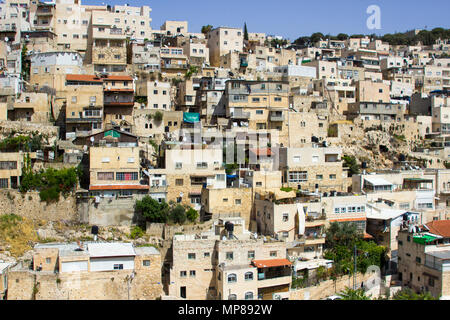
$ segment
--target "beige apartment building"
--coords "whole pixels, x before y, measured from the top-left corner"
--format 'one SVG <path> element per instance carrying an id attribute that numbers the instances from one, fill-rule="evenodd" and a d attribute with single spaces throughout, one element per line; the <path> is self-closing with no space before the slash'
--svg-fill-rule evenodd
<path id="1" fill-rule="evenodd" d="M 158 110 L 146 109 L 134 109 L 133 114 L 133 134 L 138 136 L 152 139 L 158 143 L 162 141 L 165 134 L 169 134 L 178 131 L 181 127 L 183 119 L 183 112 L 179 111 L 158 111 L 163 113 L 163 118 L 161 121 L 157 121 L 154 116 Z"/>
<path id="2" fill-rule="evenodd" d="M 226 189 L 226 178 L 225 171 L 222 165 L 223 161 L 223 150 L 218 148 L 195 148 L 191 150 L 188 144 L 189 149 L 183 149 L 183 146 L 178 146 L 167 146 L 164 152 L 163 159 L 167 176 L 167 187 L 168 201 L 173 201 L 200 209 L 202 190 L 207 187 L 221 189 Z"/>
<path id="3" fill-rule="evenodd" d="M 114 197 L 124 197 L 131 196 L 135 194 L 147 194 L 149 189 L 148 180 L 141 172 L 140 151 L 136 137 L 125 132 L 120 132 L 116 130 L 108 130 L 88 137 L 90 141 L 95 140 L 89 150 L 90 191 L 92 195 L 109 198 Z"/>
<path id="4" fill-rule="evenodd" d="M 0 188 L 10 188 L 17 189 L 20 185 L 20 179 L 22 175 L 22 170 L 24 162 L 25 153 L 21 152 L 0 152 Z"/>
<path id="5" fill-rule="evenodd" d="M 51 51 L 49 52 L 35 53 L 31 55 L 30 78 L 29 83 L 33 86 L 38 88 L 46 86 L 52 88 L 57 92 L 63 91 L 65 90 L 66 74 L 84 74 L 82 57 L 78 52 L 70 51 Z"/>
<path id="6" fill-rule="evenodd" d="M 8 0 L 0 4 L 0 31 L 7 32 L 12 35 L 14 32 L 15 34 L 14 39 L 10 39 L 15 43 L 19 43 L 21 39 L 21 33 L 24 31 L 29 31 L 31 26 L 29 21 L 30 9 L 30 0 Z"/>
<path id="7" fill-rule="evenodd" d="M 188 21 L 165 21 L 163 25 L 160 28 L 161 31 L 165 31 L 165 35 L 172 36 L 182 34 L 182 35 L 187 36 L 189 35 L 188 30 Z"/>
<path id="8" fill-rule="evenodd" d="M 52 116 L 50 108 L 50 103 L 49 96 L 45 93 L 37 93 L 27 92 L 25 93 L 21 93 L 19 97 L 14 101 L 13 109 L 8 111 L 8 120 L 14 121 L 18 121 L 40 123 L 49 123 Z"/>
<path id="9" fill-rule="evenodd" d="M 196 40 L 190 39 L 186 41 L 183 46 L 182 45 L 185 54 L 189 60 L 189 64 L 201 67 L 210 64 L 209 57 L 209 49 L 206 44 L 204 40 Z"/>
<path id="10" fill-rule="evenodd" d="M 273 129 L 281 131 L 280 136 L 287 130 L 285 121 L 289 107 L 289 101 L 288 92 L 289 88 L 288 83 L 275 81 L 256 81 L 230 80 L 226 82 L 225 98 L 226 108 L 226 115 L 230 120 L 230 127 L 248 128 L 250 130 L 266 130 Z"/>
<path id="11" fill-rule="evenodd" d="M 258 238 L 255 237 L 244 228 L 242 218 L 225 218 L 214 221 L 210 231 L 202 233 L 200 239 L 187 235 L 174 236 L 172 254 L 173 260 L 170 266 L 170 283 L 168 290 L 170 296 L 190 300 L 203 300 L 207 299 L 222 300 L 271 300 L 288 295 L 291 279 L 291 263 L 286 258 L 286 246 L 283 242 Z"/>
<path id="12" fill-rule="evenodd" d="M 134 81 L 131 76 L 123 75 L 109 75 L 102 78 L 104 95 L 103 101 L 104 105 L 104 123 L 106 126 L 110 126 L 119 130 L 130 132 L 132 131 L 133 123 L 134 95 Z"/>
<path id="13" fill-rule="evenodd" d="M 143 103 L 138 107 L 151 110 L 155 109 L 168 111 L 171 110 L 172 103 L 172 99 L 171 84 L 168 82 L 152 81 L 143 79 L 145 80 L 138 80 L 136 83 L 136 97 L 146 97 L 148 103 Z"/>
<path id="14" fill-rule="evenodd" d="M 154 247 L 135 247 L 129 243 L 111 243 L 89 242 L 87 243 L 72 243 L 62 244 L 58 243 L 40 244 L 36 245 L 33 251 L 33 258 L 32 263 L 19 263 L 9 269 L 8 276 L 8 300 L 27 300 L 33 297 L 37 300 L 91 300 L 154 300 L 160 298 L 162 293 L 161 276 L 161 254 Z M 41 290 L 37 290 L 34 280 L 38 282 Z"/>
<path id="15" fill-rule="evenodd" d="M 230 52 L 243 52 L 243 31 L 239 28 L 219 27 L 210 31 L 207 36 L 208 43 L 208 47 L 210 52 L 210 62 L 212 66 L 218 67 L 220 64 L 220 57 Z"/>
<path id="16" fill-rule="evenodd" d="M 134 72 L 159 72 L 161 67 L 160 54 L 160 47 L 154 47 L 151 42 L 147 42 L 141 43 L 133 42 L 131 45 L 131 62 Z"/>
<path id="17" fill-rule="evenodd" d="M 338 70 L 336 62 L 332 61 L 318 60 L 316 60 L 309 62 L 302 65 L 314 67 L 316 68 L 316 78 L 319 79 L 329 78 L 333 79 L 337 79 Z"/>
<path id="18" fill-rule="evenodd" d="M 188 59 L 184 52 L 183 47 L 164 47 L 160 49 L 161 61 L 161 72 L 163 77 L 174 78 L 182 78 L 188 70 Z"/>
<path id="19" fill-rule="evenodd" d="M 342 154 L 341 148 L 335 147 L 321 147 L 311 146 L 300 148 L 280 148 L 280 168 L 283 172 L 283 184 L 296 189 L 313 192 L 346 192 L 346 174 L 343 170 L 341 158 Z"/>
<path id="20" fill-rule="evenodd" d="M 86 75 L 68 74 L 66 77 L 66 86 L 65 90 L 66 102 L 65 107 L 66 129 L 66 138 L 73 138 L 82 135 L 88 135 L 92 133 L 103 129 L 103 115 L 104 117 L 103 104 L 104 97 L 103 88 L 103 79 L 93 75 Z"/>
<path id="21" fill-rule="evenodd" d="M 408 226 L 398 233 L 398 277 L 403 286 L 407 286 L 417 292 L 427 291 L 437 298 L 447 299 L 450 295 L 450 272 L 449 267 L 450 263 L 449 220 L 432 221 L 424 225 L 412 225 Z"/>

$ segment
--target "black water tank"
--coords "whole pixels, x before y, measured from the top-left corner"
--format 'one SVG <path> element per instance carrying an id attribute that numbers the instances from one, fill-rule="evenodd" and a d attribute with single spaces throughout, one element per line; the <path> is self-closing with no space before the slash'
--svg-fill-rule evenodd
<path id="1" fill-rule="evenodd" d="M 230 222 L 226 222 L 225 225 L 225 229 L 230 232 L 233 232 L 234 230 L 234 224 Z"/>
<path id="2" fill-rule="evenodd" d="M 361 166 L 363 169 L 367 169 L 368 167 L 367 162 L 362 162 Z"/>
<path id="3" fill-rule="evenodd" d="M 94 235 L 98 235 L 99 228 L 97 227 L 99 226 L 92 226 L 91 231 L 92 234 Z"/>
<path id="4" fill-rule="evenodd" d="M 313 136 L 312 135 L 311 140 L 313 143 L 319 143 L 319 139 L 317 137 Z"/>
<path id="5" fill-rule="evenodd" d="M 406 161 L 406 156 L 404 154 L 400 154 L 398 159 L 399 159 L 400 162 L 402 162 Z"/>

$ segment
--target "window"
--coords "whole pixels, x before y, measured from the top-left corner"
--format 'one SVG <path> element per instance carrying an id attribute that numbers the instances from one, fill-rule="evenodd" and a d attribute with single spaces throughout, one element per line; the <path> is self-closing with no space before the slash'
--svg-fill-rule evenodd
<path id="1" fill-rule="evenodd" d="M 330 181 L 331 180 L 335 180 L 336 178 L 336 174 L 332 174 L 330 175 L 329 176 Z"/>
<path id="2" fill-rule="evenodd" d="M 197 169 L 204 169 L 208 168 L 208 166 L 207 162 L 197 162 Z"/>
<path id="3" fill-rule="evenodd" d="M 0 181 L 0 188 L 8 188 L 8 180 L 10 179 L 6 178 L 1 178 Z"/>
<path id="4" fill-rule="evenodd" d="M 287 222 L 289 219 L 289 214 L 287 213 L 283 213 L 282 220 L 283 222 Z"/>
<path id="5" fill-rule="evenodd" d="M 233 283 L 237 282 L 237 278 L 236 274 L 229 274 L 227 278 L 227 282 L 229 283 Z"/>
<path id="6" fill-rule="evenodd" d="M 0 170 L 6 170 L 17 169 L 17 161 L 0 161 Z"/>
<path id="7" fill-rule="evenodd" d="M 434 287 L 434 279 L 430 277 L 428 280 L 428 285 L 432 287 Z"/>
<path id="8" fill-rule="evenodd" d="M 416 261 L 417 263 L 421 263 L 421 258 L 420 257 L 416 257 Z"/>
<path id="9" fill-rule="evenodd" d="M 196 254 L 194 253 L 188 253 L 188 259 L 191 260 L 195 260 L 196 256 Z"/>
<path id="10" fill-rule="evenodd" d="M 245 275 L 245 280 L 248 281 L 252 281 L 253 279 L 253 272 L 246 272 Z"/>
<path id="11" fill-rule="evenodd" d="M 123 270 L 123 264 L 114 264 L 114 270 Z"/>
<path id="12" fill-rule="evenodd" d="M 114 180 L 114 172 L 98 172 L 97 175 L 97 179 L 100 180 L 104 180 L 102 181 L 107 180 Z"/>
<path id="13" fill-rule="evenodd" d="M 246 292 L 245 295 L 245 300 L 253 300 L 253 292 Z"/>
<path id="14" fill-rule="evenodd" d="M 295 183 L 298 182 L 303 182 L 308 180 L 308 175 L 306 171 L 291 171 L 293 172 L 289 172 L 289 182 Z"/>
<path id="15" fill-rule="evenodd" d="M 180 277 L 183 278 L 187 276 L 187 271 L 180 271 Z"/>
<path id="16" fill-rule="evenodd" d="M 259 115 L 263 115 L 263 110 L 256 110 L 256 114 Z"/>
<path id="17" fill-rule="evenodd" d="M 138 180 L 138 172 L 122 173 L 118 172 L 117 174 L 116 172 L 116 180 L 121 181 L 134 181 Z"/>
<path id="18" fill-rule="evenodd" d="M 150 266 L 150 260 L 143 260 L 143 266 L 146 267 Z"/>
<path id="19" fill-rule="evenodd" d="M 270 253 L 270 257 L 276 257 L 277 255 L 277 251 L 271 251 Z"/>
<path id="20" fill-rule="evenodd" d="M 196 275 L 196 271 L 195 270 L 191 270 L 190 273 L 190 277 L 195 277 Z"/>
<path id="21" fill-rule="evenodd" d="M 228 198 L 223 198 L 223 202 L 228 202 Z"/>
<path id="22" fill-rule="evenodd" d="M 228 296 L 228 300 L 237 300 L 237 298 L 236 294 L 231 294 Z"/>
<path id="23" fill-rule="evenodd" d="M 255 257 L 255 251 L 248 251 L 248 259 L 254 259 Z"/>
<path id="24" fill-rule="evenodd" d="M 226 259 L 229 260 L 233 260 L 233 252 L 226 252 Z"/>
<path id="25" fill-rule="evenodd" d="M 51 262 L 51 258 L 46 258 L 46 264 L 50 264 Z"/>
<path id="26" fill-rule="evenodd" d="M 274 100 L 276 102 L 281 102 L 282 100 L 282 98 L 280 97 L 275 97 Z"/>
<path id="27" fill-rule="evenodd" d="M 209 252 L 205 252 L 204 254 L 204 258 L 209 258 L 210 257 L 210 253 Z"/>
<path id="28" fill-rule="evenodd" d="M 316 180 L 323 180 L 323 175 L 316 175 Z"/>
<path id="29" fill-rule="evenodd" d="M 241 199 L 235 199 L 235 203 L 236 205 L 240 205 L 241 203 Z"/>
<path id="30" fill-rule="evenodd" d="M 183 179 L 176 179 L 175 183 L 177 187 L 178 186 L 183 186 L 184 182 L 183 183 Z"/>

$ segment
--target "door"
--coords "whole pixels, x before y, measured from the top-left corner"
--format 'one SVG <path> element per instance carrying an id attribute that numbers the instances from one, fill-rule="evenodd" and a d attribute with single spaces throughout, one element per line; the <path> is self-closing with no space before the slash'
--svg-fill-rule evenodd
<path id="1" fill-rule="evenodd" d="M 180 287 L 180 297 L 186 299 L 186 287 L 184 286 L 182 287 Z"/>

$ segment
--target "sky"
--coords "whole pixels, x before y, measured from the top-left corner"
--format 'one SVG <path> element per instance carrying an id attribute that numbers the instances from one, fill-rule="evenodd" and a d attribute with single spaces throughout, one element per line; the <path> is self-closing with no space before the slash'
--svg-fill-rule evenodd
<path id="1" fill-rule="evenodd" d="M 382 35 L 388 33 L 403 32 L 414 29 L 425 29 L 430 30 L 436 27 L 450 28 L 450 0 L 444 0 L 320 0 L 305 1 L 295 0 L 182 0 L 82 0 L 82 4 L 100 5 L 104 3 L 110 5 L 127 3 L 131 6 L 139 6 L 146 5 L 151 7 L 152 29 L 158 29 L 167 20 L 187 20 L 189 32 L 200 32 L 202 25 L 212 24 L 214 27 L 223 26 L 243 28 L 245 22 L 249 32 L 261 32 L 271 35 L 281 36 L 292 41 L 301 36 L 308 36 L 315 32 L 334 35 L 339 33 L 354 34 L 373 34 Z M 377 5 L 380 9 L 381 29 L 369 29 L 366 24 L 372 13 L 368 14 L 367 10 L 370 5 Z"/>

